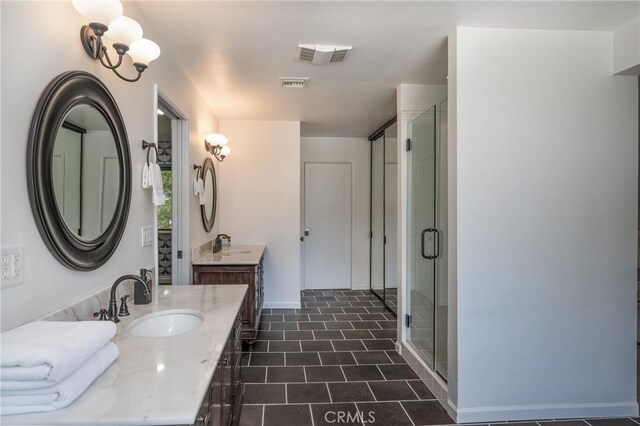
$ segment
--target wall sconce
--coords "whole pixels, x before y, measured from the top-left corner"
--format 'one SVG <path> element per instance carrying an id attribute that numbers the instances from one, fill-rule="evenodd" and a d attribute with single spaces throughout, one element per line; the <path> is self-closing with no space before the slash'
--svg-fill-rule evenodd
<path id="1" fill-rule="evenodd" d="M 231 151 L 230 147 L 228 145 L 228 138 L 221 134 L 213 133 L 205 136 L 205 149 L 210 153 L 215 156 L 218 161 L 222 162 L 224 159 Z"/>
<path id="2" fill-rule="evenodd" d="M 86 52 L 92 59 L 100 61 L 104 67 L 113 71 L 117 76 L 126 81 L 133 82 L 139 80 L 143 71 L 148 67 L 149 63 L 160 56 L 160 49 L 156 43 L 142 37 L 143 31 L 140 25 L 134 20 L 122 15 L 123 7 L 120 0 L 72 0 L 73 7 L 90 22 L 83 26 L 80 33 L 82 44 Z M 129 54 L 138 73 L 136 78 L 128 78 L 119 73 L 117 69 L 121 65 L 125 54 Z M 113 47 L 118 55 L 118 61 L 114 64 L 108 54 L 102 36 L 109 38 L 113 43 Z"/>

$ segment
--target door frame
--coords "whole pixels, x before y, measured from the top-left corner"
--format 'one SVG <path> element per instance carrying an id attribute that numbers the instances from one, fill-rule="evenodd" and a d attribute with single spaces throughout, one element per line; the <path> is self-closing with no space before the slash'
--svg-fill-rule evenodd
<path id="1" fill-rule="evenodd" d="M 154 83 L 153 112 L 153 142 L 158 144 L 158 119 L 157 111 L 160 105 L 168 109 L 176 118 L 172 120 L 172 222 L 175 226 L 172 226 L 172 285 L 186 285 L 190 283 L 191 270 L 189 242 L 189 215 L 188 208 L 189 202 L 188 195 L 189 178 L 188 173 L 189 151 L 189 123 L 187 115 L 160 89 L 158 85 Z M 154 282 L 159 285 L 158 234 L 157 207 L 153 205 L 153 218 Z M 178 250 L 182 251 L 182 257 L 178 258 Z"/>
<path id="2" fill-rule="evenodd" d="M 301 219 L 300 224 L 301 226 L 300 235 L 304 237 L 304 230 L 306 226 L 306 164 L 349 164 L 351 172 L 351 198 L 350 202 L 351 206 L 350 213 L 351 211 L 351 234 L 350 238 L 351 252 L 351 289 L 353 289 L 355 281 L 355 246 L 354 241 L 356 240 L 355 229 L 355 216 L 354 212 L 355 204 L 355 165 L 353 161 L 303 161 L 301 177 Z M 305 268 L 306 250 L 304 245 L 304 241 L 302 241 L 303 244 L 300 257 L 301 261 L 300 269 L 301 271 L 301 289 L 307 289 L 306 282 L 306 273 Z"/>

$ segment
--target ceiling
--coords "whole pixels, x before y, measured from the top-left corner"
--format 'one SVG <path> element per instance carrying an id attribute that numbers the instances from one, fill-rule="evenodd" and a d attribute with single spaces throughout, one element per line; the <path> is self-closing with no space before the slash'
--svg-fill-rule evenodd
<path id="1" fill-rule="evenodd" d="M 220 118 L 234 118 L 260 120 L 301 120 L 302 136 L 365 137 L 395 115 L 395 89 L 399 83 L 446 84 L 447 64 L 446 36 L 456 25 L 484 27 L 583 30 L 613 30 L 638 17 L 640 12 L 639 1 L 511 1 L 497 2 L 475 1 L 425 2 L 303 1 L 294 2 L 246 1 L 225 2 L 211 1 L 176 2 L 166 1 L 141 1 L 137 3 L 160 36 L 157 41 L 166 53 L 171 53 Z M 319 66 L 294 60 L 298 43 L 352 45 L 353 49 L 344 62 Z M 279 77 L 310 77 L 309 87 L 301 90 L 279 88 Z"/>

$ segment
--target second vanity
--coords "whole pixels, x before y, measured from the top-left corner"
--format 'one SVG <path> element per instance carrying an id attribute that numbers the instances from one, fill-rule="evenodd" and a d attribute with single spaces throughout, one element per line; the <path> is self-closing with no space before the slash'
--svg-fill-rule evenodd
<path id="1" fill-rule="evenodd" d="M 120 317 L 117 334 L 112 340 L 120 349 L 120 356 L 81 396 L 68 407 L 56 411 L 1 417 L 2 424 L 23 425 L 78 425 L 95 424 L 118 425 L 227 425 L 234 415 L 233 410 L 241 407 L 242 385 L 240 378 L 240 310 L 247 291 L 247 285 L 215 286 L 186 286 L 156 287 L 152 302 L 147 305 L 134 305 L 129 317 Z M 197 312 L 202 319 L 202 323 L 191 331 L 168 337 L 139 337 L 130 333 L 132 323 L 147 315 L 154 316 L 168 310 L 183 312 Z"/>
<path id="2" fill-rule="evenodd" d="M 193 267 L 193 284 L 199 285 L 208 284 L 236 286 L 235 285 L 247 284 L 249 287 L 242 311 L 243 331 L 243 339 L 250 344 L 255 343 L 259 326 L 264 297 L 264 271 L 263 264 L 265 245 L 234 245 L 227 247 L 216 253 L 212 252 L 212 243 L 210 242 L 194 250 L 192 263 Z"/>

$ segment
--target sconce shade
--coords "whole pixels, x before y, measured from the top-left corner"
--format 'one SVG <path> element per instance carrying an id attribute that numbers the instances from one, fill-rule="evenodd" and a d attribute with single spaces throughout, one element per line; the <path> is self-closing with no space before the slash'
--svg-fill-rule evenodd
<path id="1" fill-rule="evenodd" d="M 120 16 L 120 17 L 110 22 L 108 26 L 108 30 L 105 34 L 114 44 L 119 43 L 129 47 L 135 41 L 142 39 L 143 33 L 142 26 L 134 20 L 125 16 Z"/>
<path id="2" fill-rule="evenodd" d="M 106 25 L 118 18 L 123 14 L 123 6 L 119 0 L 72 0 L 72 4 L 77 11 L 87 19 L 89 23 L 98 23 Z"/>
<path id="3" fill-rule="evenodd" d="M 212 145 L 213 146 L 224 146 L 228 144 L 228 138 L 221 134 L 213 133 L 205 135 L 205 141 Z"/>
<path id="4" fill-rule="evenodd" d="M 227 156 L 230 154 L 231 150 L 231 148 L 227 145 L 226 145 L 222 147 L 220 153 L 221 156 Z"/>
<path id="5" fill-rule="evenodd" d="M 152 61 L 156 59 L 160 56 L 161 51 L 158 45 L 152 41 L 144 38 L 142 38 L 130 44 L 128 53 L 131 57 L 134 64 L 141 64 L 147 66 Z"/>

